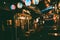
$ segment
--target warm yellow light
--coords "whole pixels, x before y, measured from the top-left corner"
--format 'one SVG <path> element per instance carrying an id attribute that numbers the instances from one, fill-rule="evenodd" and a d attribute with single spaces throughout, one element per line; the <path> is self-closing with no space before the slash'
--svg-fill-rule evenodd
<path id="1" fill-rule="evenodd" d="M 60 9 L 60 1 L 58 4 L 58 8 Z"/>
<path id="2" fill-rule="evenodd" d="M 12 20 L 7 20 L 7 25 L 12 25 Z"/>
<path id="3" fill-rule="evenodd" d="M 58 34 L 56 33 L 53 34 L 56 36 L 58 36 Z"/>
<path id="4" fill-rule="evenodd" d="M 47 1 L 50 3 L 50 0 Z"/>
<path id="5" fill-rule="evenodd" d="M 49 7 L 49 5 L 50 4 L 46 3 L 46 7 Z"/>

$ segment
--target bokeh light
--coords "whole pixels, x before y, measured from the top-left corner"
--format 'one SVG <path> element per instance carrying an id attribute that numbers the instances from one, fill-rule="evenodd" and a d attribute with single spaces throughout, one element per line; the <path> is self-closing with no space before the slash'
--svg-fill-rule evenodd
<path id="1" fill-rule="evenodd" d="M 34 5 L 38 5 L 39 4 L 39 0 L 32 0 L 32 2 Z"/>
<path id="2" fill-rule="evenodd" d="M 17 7 L 13 4 L 10 6 L 11 10 L 15 10 L 16 8 Z"/>
<path id="3" fill-rule="evenodd" d="M 31 4 L 31 0 L 25 0 L 25 4 L 26 6 L 30 6 Z"/>
<path id="4" fill-rule="evenodd" d="M 24 7 L 23 6 L 23 4 L 19 2 L 18 4 L 17 2 L 17 7 L 20 8 Z"/>

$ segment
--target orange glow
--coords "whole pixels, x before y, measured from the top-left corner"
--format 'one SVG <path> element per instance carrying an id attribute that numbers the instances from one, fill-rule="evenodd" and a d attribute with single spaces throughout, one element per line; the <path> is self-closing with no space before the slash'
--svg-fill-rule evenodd
<path id="1" fill-rule="evenodd" d="M 55 20 L 56 20 L 56 17 L 52 18 Z"/>
<path id="2" fill-rule="evenodd" d="M 57 20 L 57 14 L 54 14 L 53 19 L 56 23 Z"/>
<path id="3" fill-rule="evenodd" d="M 15 20 L 15 26 L 20 26 L 20 21 L 19 20 Z"/>
<path id="4" fill-rule="evenodd" d="M 50 4 L 50 0 L 46 0 L 49 2 Z"/>
<path id="5" fill-rule="evenodd" d="M 7 25 L 12 25 L 12 20 L 7 20 Z"/>
<path id="6" fill-rule="evenodd" d="M 46 3 L 46 7 L 49 7 L 49 5 L 50 4 Z"/>
<path id="7" fill-rule="evenodd" d="M 48 7 L 51 5 L 49 3 L 48 4 L 49 0 L 44 0 L 45 6 Z"/>

